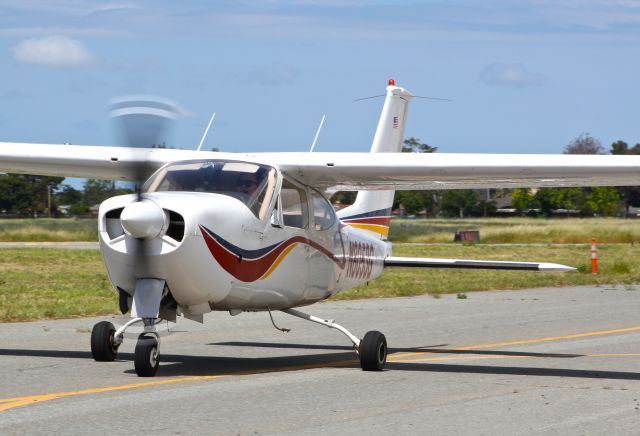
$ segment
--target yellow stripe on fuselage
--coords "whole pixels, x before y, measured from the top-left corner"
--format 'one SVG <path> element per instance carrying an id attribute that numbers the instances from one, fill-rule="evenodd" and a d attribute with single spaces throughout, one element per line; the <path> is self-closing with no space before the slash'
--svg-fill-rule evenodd
<path id="1" fill-rule="evenodd" d="M 275 261 L 260 279 L 261 280 L 268 278 L 279 265 L 282 261 L 298 244 L 297 242 L 292 244 L 288 247 L 281 253 L 280 254 Z"/>
<path id="2" fill-rule="evenodd" d="M 346 224 L 355 228 L 366 230 L 379 234 L 386 238 L 389 233 L 389 227 L 382 225 L 373 224 L 353 223 L 346 222 Z"/>

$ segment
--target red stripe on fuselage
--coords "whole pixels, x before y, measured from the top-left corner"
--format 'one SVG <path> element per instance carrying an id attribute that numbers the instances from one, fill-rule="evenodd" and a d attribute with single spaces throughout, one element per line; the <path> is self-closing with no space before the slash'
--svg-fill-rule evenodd
<path id="1" fill-rule="evenodd" d="M 334 261 L 340 268 L 344 268 L 344 259 L 337 259 L 335 255 L 319 244 L 307 238 L 300 236 L 296 236 L 284 241 L 270 252 L 258 259 L 253 260 L 249 259 L 244 259 L 239 255 L 233 253 L 226 249 L 205 231 L 201 229 L 206 245 L 213 256 L 226 272 L 243 282 L 252 282 L 261 278 L 277 259 L 280 254 L 289 246 L 296 243 L 303 243 L 312 247 Z"/>

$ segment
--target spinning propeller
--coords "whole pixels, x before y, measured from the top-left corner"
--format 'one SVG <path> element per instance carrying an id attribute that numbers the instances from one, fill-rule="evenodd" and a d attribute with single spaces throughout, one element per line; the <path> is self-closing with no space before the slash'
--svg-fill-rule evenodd
<path id="1" fill-rule="evenodd" d="M 119 97 L 111 100 L 109 114 L 119 144 L 130 148 L 167 148 L 169 134 L 175 123 L 176 119 L 182 112 L 174 102 L 163 98 L 139 95 Z M 127 236 L 127 251 L 133 255 L 136 279 L 153 276 L 148 255 L 156 251 L 157 238 L 170 226 L 170 213 L 162 208 L 154 201 L 142 195 L 142 187 L 150 172 L 148 162 L 141 162 L 134 169 L 136 199 L 121 210 L 119 218 L 123 230 Z M 121 309 L 124 313 L 128 308 L 128 296 L 121 292 Z"/>

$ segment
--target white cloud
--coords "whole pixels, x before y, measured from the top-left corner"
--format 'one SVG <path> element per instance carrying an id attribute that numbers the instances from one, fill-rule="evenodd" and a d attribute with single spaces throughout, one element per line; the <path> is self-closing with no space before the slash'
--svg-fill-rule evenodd
<path id="1" fill-rule="evenodd" d="M 540 73 L 535 73 L 527 71 L 523 65 L 519 63 L 510 64 L 500 63 L 494 63 L 486 66 L 479 75 L 481 81 L 489 85 L 500 86 L 522 87 L 542 84 L 546 79 L 544 75 Z"/>
<path id="2" fill-rule="evenodd" d="M 89 15 L 103 13 L 107 12 L 120 11 L 134 9 L 140 9 L 140 7 L 136 5 L 128 3 L 107 3 L 90 9 L 85 15 Z"/>
<path id="3" fill-rule="evenodd" d="M 64 36 L 51 36 L 48 37 L 28 39 L 21 42 L 12 49 L 14 58 L 20 62 L 37 64 L 49 66 L 64 67 L 84 66 L 88 64 L 93 60 L 93 56 L 80 41 Z"/>

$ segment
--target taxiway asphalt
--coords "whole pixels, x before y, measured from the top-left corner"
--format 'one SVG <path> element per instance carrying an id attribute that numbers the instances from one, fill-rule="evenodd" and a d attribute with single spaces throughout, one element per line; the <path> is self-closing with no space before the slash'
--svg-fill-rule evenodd
<path id="1" fill-rule="evenodd" d="M 133 339 L 124 340 L 117 362 L 94 363 L 89 352 L 90 329 L 100 318 L 0 324 L 0 434 L 330 434 L 528 435 L 533 434 L 638 434 L 640 415 L 640 287 L 617 286 L 469 293 L 464 300 L 454 295 L 320 303 L 305 309 L 309 313 L 334 319 L 361 337 L 367 329 L 385 332 L 391 349 L 387 370 L 380 373 L 362 372 L 346 339 L 339 332 L 280 313 L 273 314 L 277 324 L 293 329 L 289 334 L 274 330 L 266 313 L 247 313 L 232 317 L 225 313 L 209 314 L 204 326 L 186 320 L 170 327 L 172 334 L 162 338 L 161 365 L 156 378 L 137 378 L 132 367 Z"/>

